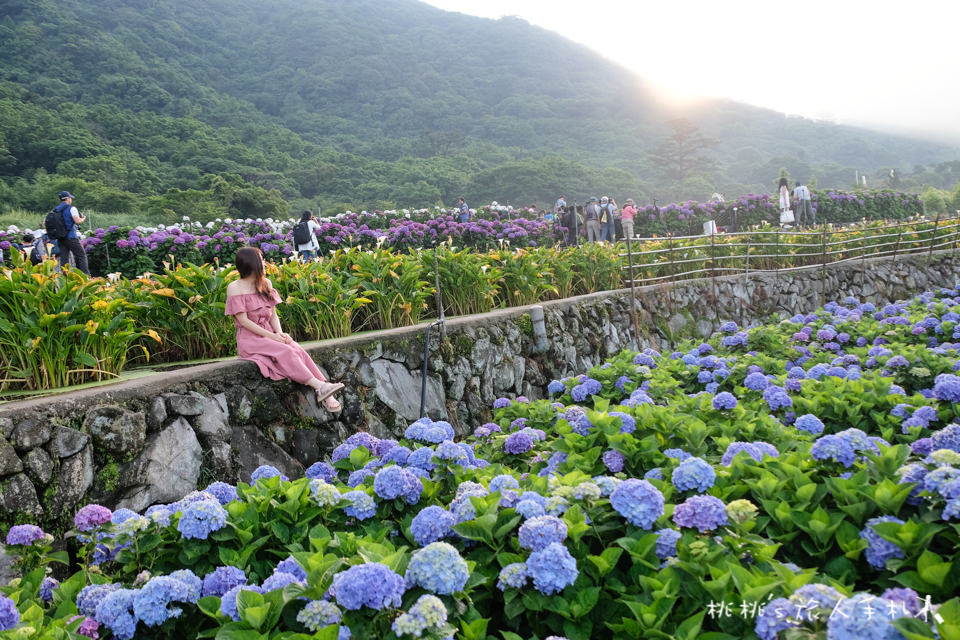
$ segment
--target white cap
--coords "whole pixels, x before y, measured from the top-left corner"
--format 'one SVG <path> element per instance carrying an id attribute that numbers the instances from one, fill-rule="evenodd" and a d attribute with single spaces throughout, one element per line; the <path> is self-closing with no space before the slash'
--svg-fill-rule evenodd
<path id="1" fill-rule="evenodd" d="M 603 196 L 601 199 L 601 203 L 607 203 L 609 200 L 610 199 L 606 196 Z"/>

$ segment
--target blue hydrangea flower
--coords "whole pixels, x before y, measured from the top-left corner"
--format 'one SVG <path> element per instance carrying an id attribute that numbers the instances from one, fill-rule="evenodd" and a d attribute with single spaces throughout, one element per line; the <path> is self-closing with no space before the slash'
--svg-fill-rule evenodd
<path id="1" fill-rule="evenodd" d="M 817 460 L 832 460 L 840 463 L 847 467 L 851 467 L 855 459 L 855 453 L 853 448 L 849 442 L 837 435 L 830 434 L 819 438 L 815 441 L 811 448 L 811 456 Z"/>
<path id="2" fill-rule="evenodd" d="M 518 536 L 520 546 L 534 551 L 539 550 L 551 543 L 556 542 L 562 543 L 567 538 L 567 527 L 564 521 L 551 515 L 546 515 L 528 519 L 521 525 Z"/>
<path id="3" fill-rule="evenodd" d="M 565 392 L 566 388 L 564 384 L 558 380 L 552 380 L 548 385 L 547 390 L 549 394 L 554 394 L 561 393 Z"/>
<path id="4" fill-rule="evenodd" d="M 405 575 L 408 584 L 419 586 L 432 593 L 443 595 L 450 595 L 462 590 L 469 576 L 469 571 L 466 563 L 453 545 L 443 542 L 434 542 L 413 553 L 407 568 Z"/>
<path id="5" fill-rule="evenodd" d="M 113 635 L 120 640 L 130 640 L 135 634 L 138 619 L 133 610 L 134 606 L 134 601 L 137 591 L 129 589 L 118 589 L 105 596 L 97 606 L 94 618 L 112 631 Z"/>
<path id="6" fill-rule="evenodd" d="M 662 560 L 677 555 L 677 543 L 682 536 L 680 532 L 674 529 L 667 528 L 663 528 L 656 531 L 658 537 L 656 543 L 656 555 Z"/>
<path id="7" fill-rule="evenodd" d="M 792 618 L 791 614 L 796 611 L 796 606 L 783 597 L 772 600 L 761 609 L 756 619 L 755 626 L 755 631 L 761 640 L 776 640 L 780 631 L 799 626 L 799 622 Z"/>
<path id="8" fill-rule="evenodd" d="M 361 486 L 365 483 L 366 478 L 375 476 L 375 472 L 371 469 L 365 467 L 354 471 L 349 474 L 347 482 L 347 486 L 354 488 Z"/>
<path id="9" fill-rule="evenodd" d="M 663 515 L 665 501 L 662 493 L 647 480 L 628 479 L 618 485 L 610 497 L 611 506 L 630 523 L 643 529 L 650 529 L 658 518 Z"/>
<path id="10" fill-rule="evenodd" d="M 439 506 L 431 505 L 422 509 L 412 520 L 410 526 L 411 533 L 418 545 L 423 546 L 430 544 L 450 535 L 452 526 L 457 522 L 456 516 Z"/>
<path id="11" fill-rule="evenodd" d="M 934 451 L 942 449 L 948 449 L 956 452 L 960 452 L 960 425 L 954 423 L 932 433 L 930 437 L 931 443 L 931 450 Z"/>
<path id="12" fill-rule="evenodd" d="M 634 432 L 636 428 L 635 418 L 632 415 L 618 411 L 610 411 L 607 416 L 618 417 L 621 421 L 621 426 L 620 433 L 630 434 Z"/>
<path id="13" fill-rule="evenodd" d="M 923 480 L 923 488 L 930 493 L 942 493 L 946 485 L 960 478 L 960 470 L 949 466 L 941 466 L 926 474 Z"/>
<path id="14" fill-rule="evenodd" d="M 747 454 L 757 462 L 761 462 L 764 455 L 768 455 L 772 457 L 778 457 L 779 453 L 773 445 L 762 441 L 748 442 L 736 441 L 729 444 L 724 454 L 721 459 L 721 464 L 725 466 L 731 465 L 735 457 L 742 452 Z"/>
<path id="15" fill-rule="evenodd" d="M 497 588 L 504 592 L 508 588 L 521 588 L 525 586 L 529 577 L 528 571 L 525 563 L 520 562 L 508 564 L 500 571 Z"/>
<path id="16" fill-rule="evenodd" d="M 898 545 L 883 538 L 873 529 L 874 525 L 887 522 L 893 522 L 903 525 L 904 521 L 892 516 L 881 516 L 868 520 L 865 527 L 860 533 L 860 537 L 868 541 L 868 546 L 865 552 L 866 560 L 874 567 L 878 569 L 885 569 L 887 560 L 894 558 L 904 558 L 904 552 Z"/>
<path id="17" fill-rule="evenodd" d="M 391 500 L 402 497 L 409 504 L 416 504 L 419 500 L 423 490 L 423 485 L 420 479 L 408 470 L 398 466 L 392 465 L 383 468 L 377 472 L 374 481 L 374 491 L 380 497 L 387 500 Z"/>
<path id="18" fill-rule="evenodd" d="M 108 594 L 121 588 L 122 585 L 111 583 L 96 585 L 89 585 L 81 589 L 76 598 L 76 604 L 78 612 L 84 615 L 91 617 L 95 616 L 97 607 L 100 603 Z"/>
<path id="19" fill-rule="evenodd" d="M 432 448 L 426 447 L 420 447 L 412 452 L 408 458 L 406 463 L 408 467 L 417 467 L 429 472 L 434 470 L 436 464 L 432 462 L 434 452 Z"/>
<path id="20" fill-rule="evenodd" d="M 504 488 L 511 489 L 519 489 L 519 482 L 512 475 L 506 474 L 500 474 L 489 481 L 489 492 L 493 493 L 499 491 Z"/>
<path id="21" fill-rule="evenodd" d="M 682 492 L 691 490 L 695 490 L 702 493 L 712 487 L 716 478 L 716 473 L 711 465 L 699 457 L 691 457 L 682 461 L 672 472 L 671 480 L 677 490 Z"/>
<path id="22" fill-rule="evenodd" d="M 292 575 L 299 581 L 307 581 L 307 573 L 295 558 L 291 555 L 278 564 L 275 570 L 276 573 L 287 573 Z"/>
<path id="23" fill-rule="evenodd" d="M 0 594 L 0 631 L 10 630 L 18 624 L 20 620 L 20 615 L 13 600 L 6 595 Z"/>
<path id="24" fill-rule="evenodd" d="M 327 483 L 334 483 L 338 479 L 338 475 L 336 469 L 328 463 L 318 461 L 309 466 L 304 475 L 311 480 L 316 479 L 322 480 Z"/>
<path id="25" fill-rule="evenodd" d="M 793 401 L 784 389 L 775 385 L 771 385 L 766 388 L 763 393 L 763 398 L 767 403 L 771 410 L 775 411 L 781 408 L 792 406 Z"/>
<path id="26" fill-rule="evenodd" d="M 715 410 L 730 410 L 736 407 L 738 403 L 737 398 L 731 393 L 724 391 L 716 395 L 712 400 L 712 405 Z"/>
<path id="27" fill-rule="evenodd" d="M 960 520 L 960 497 L 955 497 L 947 502 L 941 517 L 944 521 L 948 521 L 952 519 L 956 519 Z"/>
<path id="28" fill-rule="evenodd" d="M 579 573 L 576 566 L 576 562 L 564 545 L 554 542 L 541 549 L 531 553 L 526 563 L 528 573 L 533 580 L 534 587 L 543 594 L 550 595 L 562 591 L 565 587 L 573 584 Z"/>
<path id="29" fill-rule="evenodd" d="M 528 432 L 524 430 L 512 434 L 506 438 L 504 445 L 504 450 L 508 453 L 516 455 L 524 453 L 532 449 L 534 442 L 532 435 Z"/>
<path id="30" fill-rule="evenodd" d="M 692 455 L 682 449 L 676 448 L 668 448 L 663 451 L 663 453 L 666 457 L 682 461 L 691 457 Z"/>
<path id="31" fill-rule="evenodd" d="M 257 480 L 264 478 L 269 478 L 279 476 L 283 480 L 289 480 L 286 476 L 281 473 L 277 468 L 270 465 L 260 465 L 251 475 L 251 484 L 255 484 Z"/>
<path id="32" fill-rule="evenodd" d="M 647 471 L 644 475 L 644 479 L 650 479 L 663 480 L 663 475 L 662 468 L 658 467 L 654 467 Z"/>
<path id="33" fill-rule="evenodd" d="M 508 407 L 510 404 L 510 400 L 507 398 L 501 397 L 496 399 L 495 398 L 493 405 L 493 409 L 500 409 Z"/>
<path id="34" fill-rule="evenodd" d="M 794 426 L 798 429 L 816 435 L 822 433 L 824 429 L 824 425 L 818 417 L 812 414 L 804 414 L 804 415 L 797 417 Z"/>
<path id="35" fill-rule="evenodd" d="M 210 533 L 218 530 L 226 525 L 227 513 L 217 499 L 204 499 L 192 503 L 183 511 L 176 528 L 181 534 L 183 538 L 192 539 L 207 539 Z"/>
<path id="36" fill-rule="evenodd" d="M 53 598 L 53 590 L 59 587 L 59 581 L 50 576 L 45 576 L 41 582 L 39 590 L 39 595 L 42 601 L 46 603 L 52 602 Z"/>
<path id="37" fill-rule="evenodd" d="M 181 608 L 168 606 L 174 602 L 184 603 L 189 602 L 189 598 L 186 585 L 179 580 L 166 576 L 158 576 L 150 579 L 142 588 L 135 592 L 133 600 L 133 610 L 136 618 L 148 626 L 158 626 L 170 618 L 178 617 L 182 612 Z"/>
<path id="38" fill-rule="evenodd" d="M 241 590 L 252 591 L 257 593 L 261 593 L 261 589 L 254 585 L 248 585 L 244 584 L 235 586 L 226 592 L 221 598 L 220 613 L 225 616 L 229 617 L 235 621 L 240 621 L 237 605 L 237 599 L 238 595 Z"/>
<path id="39" fill-rule="evenodd" d="M 301 584 L 305 583 L 297 575 L 277 570 L 262 583 L 261 588 L 261 593 L 267 593 L 271 591 L 280 590 L 291 584 Z"/>
<path id="40" fill-rule="evenodd" d="M 361 521 L 368 519 L 376 514 L 376 505 L 372 497 L 362 490 L 352 490 L 341 495 L 342 499 L 348 501 L 348 505 L 344 507 L 344 512 L 349 516 L 354 517 Z"/>
<path id="41" fill-rule="evenodd" d="M 760 372 L 754 372 L 747 375 L 744 381 L 744 387 L 756 391 L 762 391 L 768 387 L 770 383 L 765 375 Z"/>
<path id="42" fill-rule="evenodd" d="M 707 495 L 697 495 L 686 499 L 683 503 L 676 506 L 673 513 L 673 521 L 679 526 L 696 528 L 701 532 L 705 532 L 727 524 L 728 520 L 724 503 L 716 497 Z"/>
<path id="43" fill-rule="evenodd" d="M 625 459 L 624 455 L 620 452 L 614 449 L 611 449 L 603 453 L 602 458 L 603 463 L 611 473 L 616 473 L 623 470 Z"/>
<path id="44" fill-rule="evenodd" d="M 840 602 L 827 620 L 827 637 L 831 640 L 857 640 L 863 638 L 874 640 L 900 640 L 904 637 L 891 623 L 893 619 L 901 617 L 906 613 L 899 607 L 889 607 L 880 599 L 866 593 L 859 593 Z"/>
<path id="45" fill-rule="evenodd" d="M 231 589 L 247 583 L 247 578 L 244 572 L 239 568 L 232 566 L 221 566 L 206 575 L 203 580 L 202 593 L 202 597 L 212 596 L 221 597 Z"/>
<path id="46" fill-rule="evenodd" d="M 348 610 L 358 610 L 365 606 L 378 610 L 401 606 L 403 594 L 406 588 L 404 579 L 385 565 L 373 562 L 352 566 L 334 576 L 331 591 L 338 604 Z"/>
<path id="47" fill-rule="evenodd" d="M 399 445 L 391 448 L 382 458 L 384 463 L 394 463 L 400 465 L 406 465 L 412 450 L 403 445 Z"/>
<path id="48" fill-rule="evenodd" d="M 216 481 L 207 486 L 203 491 L 215 497 L 222 506 L 238 499 L 238 495 L 236 487 L 230 484 L 224 482 Z"/>
<path id="49" fill-rule="evenodd" d="M 534 517 L 541 516 L 546 514 L 545 505 L 545 501 L 542 503 L 532 500 L 526 499 L 519 499 L 514 506 L 515 511 L 519 514 L 528 519 Z"/>

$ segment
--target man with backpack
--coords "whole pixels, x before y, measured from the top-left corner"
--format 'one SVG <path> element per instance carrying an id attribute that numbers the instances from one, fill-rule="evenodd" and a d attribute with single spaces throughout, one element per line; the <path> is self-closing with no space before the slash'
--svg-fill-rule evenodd
<path id="1" fill-rule="evenodd" d="M 61 267 L 69 262 L 69 258 L 72 254 L 79 270 L 88 275 L 90 274 L 86 254 L 80 241 L 76 225 L 82 223 L 86 220 L 72 204 L 74 197 L 68 190 L 59 192 L 60 204 L 50 212 L 45 220 L 45 227 L 49 238 L 57 241 L 59 248 L 58 262 Z"/>
<path id="2" fill-rule="evenodd" d="M 599 222 L 601 211 L 596 197 L 591 197 L 588 202 L 584 210 L 584 215 L 586 227 L 587 242 L 595 242 L 600 240 L 600 229 Z"/>

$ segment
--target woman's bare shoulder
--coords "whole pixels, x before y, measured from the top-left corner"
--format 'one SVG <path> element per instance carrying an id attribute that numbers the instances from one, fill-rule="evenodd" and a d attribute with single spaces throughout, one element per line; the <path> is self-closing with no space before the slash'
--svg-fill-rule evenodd
<path id="1" fill-rule="evenodd" d="M 228 296 L 237 295 L 241 295 L 246 294 L 252 291 L 248 291 L 249 285 L 241 280 L 236 280 L 228 284 L 226 292 Z"/>

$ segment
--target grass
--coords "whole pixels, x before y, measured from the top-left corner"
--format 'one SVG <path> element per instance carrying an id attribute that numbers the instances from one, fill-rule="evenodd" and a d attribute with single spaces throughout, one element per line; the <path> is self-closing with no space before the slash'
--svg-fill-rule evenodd
<path id="1" fill-rule="evenodd" d="M 126 226 L 134 227 L 140 225 L 152 224 L 146 221 L 140 213 L 102 213 L 79 206 L 80 212 L 88 219 L 80 228 L 84 232 L 101 227 L 105 228 L 111 225 Z M 15 209 L 7 213 L 0 214 L 0 230 L 5 230 L 12 226 L 22 229 L 28 229 L 35 230 L 44 226 L 44 219 L 47 213 Z M 51 208 L 58 203 L 51 202 Z"/>

